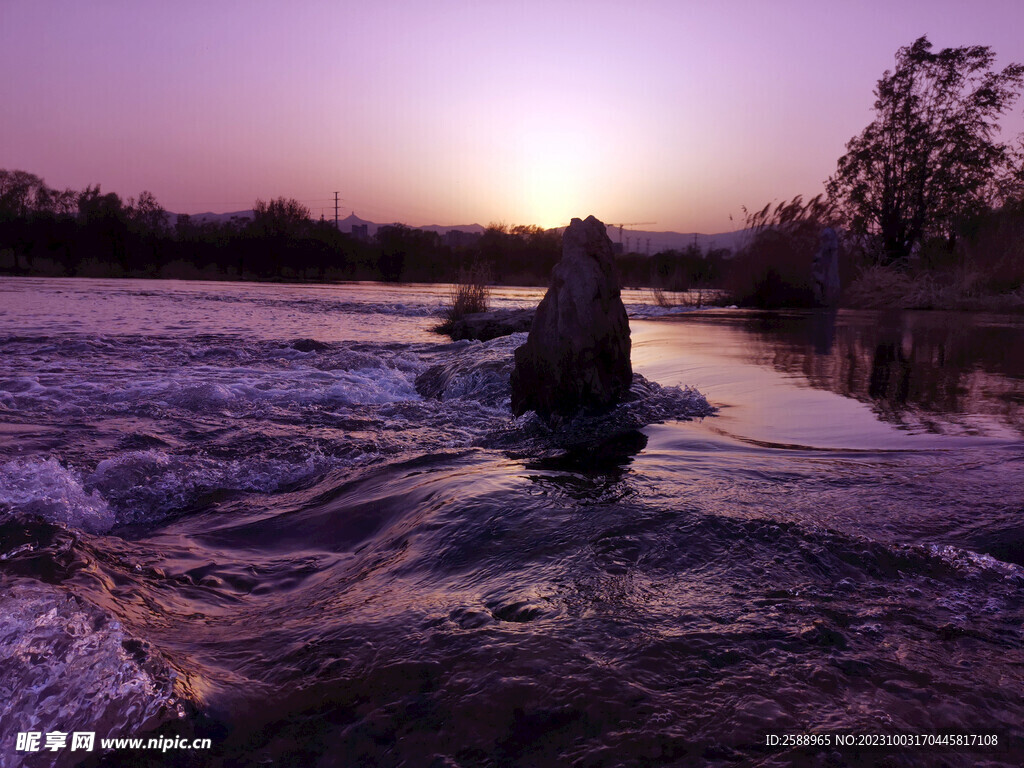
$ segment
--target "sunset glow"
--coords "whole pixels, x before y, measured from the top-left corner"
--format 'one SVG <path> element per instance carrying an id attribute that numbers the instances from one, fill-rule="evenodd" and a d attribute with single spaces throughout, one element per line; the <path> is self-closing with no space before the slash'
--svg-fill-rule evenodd
<path id="1" fill-rule="evenodd" d="M 257 197 L 292 196 L 306 203 L 315 215 L 333 211 L 333 191 L 340 190 L 344 210 L 377 221 L 454 224 L 497 221 L 553 226 L 589 212 L 611 221 L 655 221 L 659 230 L 716 232 L 732 229 L 742 207 L 821 191 L 847 141 L 869 121 L 873 86 L 900 47 L 926 33 L 936 46 L 990 44 L 1002 63 L 1024 60 L 1018 1 L 865 3 L 839 10 L 831 3 L 620 3 L 528 2 L 512 5 L 305 2 L 293 7 L 267 2 L 153 4 L 7 1 L 0 10 L 0 63 L 9 75 L 1 88 L 5 111 L 0 167 L 29 170 L 57 188 L 99 184 L 126 197 L 150 189 L 165 208 L 178 212 L 246 210 Z M 1005 125 L 1016 134 L 1022 127 L 1020 104 Z"/>

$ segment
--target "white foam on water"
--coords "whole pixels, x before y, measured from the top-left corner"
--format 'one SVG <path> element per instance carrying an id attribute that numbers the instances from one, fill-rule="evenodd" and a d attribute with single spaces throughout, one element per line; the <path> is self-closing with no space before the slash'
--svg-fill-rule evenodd
<path id="1" fill-rule="evenodd" d="M 117 509 L 119 519 L 124 522 L 151 519 L 187 506 L 204 494 L 220 490 L 262 493 L 271 493 L 284 487 L 320 474 L 331 466 L 331 461 L 313 451 L 301 462 L 254 457 L 226 461 L 202 455 L 178 455 L 150 449 L 122 453 L 99 462 L 94 472 L 86 478 L 85 486 L 101 493 Z"/>
<path id="2" fill-rule="evenodd" d="M 313 450 L 302 460 L 269 459 L 260 457 L 247 457 L 227 461 L 202 455 L 176 455 L 157 450 L 139 450 L 121 453 L 100 461 L 93 472 L 83 476 L 52 458 L 41 460 L 17 459 L 0 465 L 0 515 L 7 514 L 38 516 L 47 521 L 94 533 L 106 533 L 116 524 L 157 518 L 193 503 L 204 494 L 222 490 L 252 493 L 271 493 L 322 474 L 337 465 L 356 462 L 360 455 L 331 459 Z"/>
<path id="3" fill-rule="evenodd" d="M 0 411 L 33 412 L 89 415 L 134 413 L 152 415 L 167 409 L 195 412 L 245 411 L 255 406 L 290 406 L 301 405 L 356 406 L 420 400 L 414 386 L 415 374 L 425 366 L 415 355 L 376 356 L 366 353 L 335 353 L 334 358 L 325 360 L 314 353 L 294 352 L 311 360 L 263 358 L 258 366 L 172 365 L 164 370 L 126 371 L 111 377 L 108 371 L 83 370 L 42 381 L 39 375 L 0 380 Z"/>
<path id="4" fill-rule="evenodd" d="M 980 553 L 950 545 L 930 545 L 929 550 L 932 555 L 939 558 L 958 569 L 995 574 L 1016 582 L 1024 582 L 1024 568 L 1013 563 L 1006 562 L 984 553 Z"/>
<path id="5" fill-rule="evenodd" d="M 696 307 L 689 307 L 677 306 L 663 307 L 659 305 L 641 304 L 625 304 L 628 317 L 638 319 L 646 319 L 687 313 L 698 311 Z"/>
<path id="6" fill-rule="evenodd" d="M 12 512 L 39 516 L 51 522 L 56 522 L 97 533 L 107 531 L 115 522 L 115 515 L 101 494 L 95 491 L 87 492 L 79 475 L 51 458 L 44 460 L 19 459 L 10 461 L 0 466 L 0 505 L 9 506 Z"/>
<path id="7" fill-rule="evenodd" d="M 216 382 L 202 382 L 198 383 L 189 383 L 181 387 L 170 387 L 163 393 L 169 402 L 191 410 L 200 411 L 213 408 L 224 407 L 236 399 L 236 393 L 227 385 Z"/>
<path id="8" fill-rule="evenodd" d="M 0 380 L 0 411 L 17 411 L 26 404 L 41 400 L 53 399 L 50 388 L 43 386 L 40 382 L 38 376 L 25 375 L 17 377 Z"/>
<path id="9" fill-rule="evenodd" d="M 130 653 L 123 644 L 131 639 L 117 622 L 98 609 L 51 585 L 20 580 L 0 580 L 0 693 L 0 745 L 0 765 L 18 765 L 23 756 L 13 752 L 17 732 L 96 732 L 97 749 L 100 738 L 138 735 L 156 726 L 160 720 L 178 715 L 173 691 L 174 675 L 162 658 L 139 647 Z M 4 763 L 13 756 L 16 762 Z"/>
<path id="10" fill-rule="evenodd" d="M 421 399 L 415 390 L 413 378 L 403 372 L 389 368 L 364 368 L 358 370 L 339 372 L 334 383 L 322 392 L 322 401 L 329 403 L 349 405 L 390 403 Z"/>

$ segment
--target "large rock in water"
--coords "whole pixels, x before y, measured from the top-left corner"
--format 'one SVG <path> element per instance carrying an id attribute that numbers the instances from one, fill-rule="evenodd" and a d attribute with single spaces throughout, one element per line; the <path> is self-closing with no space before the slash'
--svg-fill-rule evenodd
<path id="1" fill-rule="evenodd" d="M 464 340 L 475 340 L 486 341 L 503 336 L 530 330 L 535 313 L 535 309 L 507 309 L 476 313 L 471 313 L 451 322 L 448 332 L 453 341 Z"/>
<path id="2" fill-rule="evenodd" d="M 515 365 L 511 378 L 511 407 L 516 416 L 532 409 L 547 420 L 555 415 L 568 416 L 583 410 L 592 411 L 605 410 L 620 401 L 628 392 L 632 382 L 630 330 L 615 271 L 611 241 L 602 222 L 590 215 L 584 222 L 575 217 L 563 234 L 563 255 L 553 270 L 550 285 L 536 312 L 526 343 L 515 351 Z"/>

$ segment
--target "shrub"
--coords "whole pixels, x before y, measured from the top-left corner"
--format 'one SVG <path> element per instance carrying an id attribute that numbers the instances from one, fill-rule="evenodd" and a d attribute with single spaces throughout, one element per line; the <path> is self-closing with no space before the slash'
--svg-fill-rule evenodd
<path id="1" fill-rule="evenodd" d="M 887 266 L 869 265 L 862 269 L 845 296 L 851 306 L 920 309 L 985 309 L 994 311 L 1019 310 L 1024 296 L 1024 204 L 1012 200 L 1000 208 L 984 212 L 963 222 L 954 243 L 945 238 L 933 238 L 925 242 L 915 255 Z"/>
<path id="2" fill-rule="evenodd" d="M 449 332 L 455 322 L 467 315 L 487 311 L 488 306 L 489 286 L 491 279 L 491 271 L 487 265 L 478 264 L 466 269 L 460 269 L 458 281 L 450 286 L 450 303 L 443 311 L 444 320 L 435 330 L 441 333 Z"/>
<path id="3" fill-rule="evenodd" d="M 779 204 L 773 210 L 770 204 L 754 214 L 747 213 L 746 224 L 751 234 L 748 242 L 730 262 L 725 286 L 732 302 L 741 306 L 762 308 L 815 306 L 811 282 L 812 263 L 820 242 L 821 230 L 829 224 L 830 208 L 820 195 L 804 203 L 801 196 Z"/>
<path id="4" fill-rule="evenodd" d="M 861 308 L 882 308 L 956 310 L 1019 311 L 1024 308 L 1024 290 L 993 292 L 990 287 L 990 276 L 975 269 L 963 266 L 943 271 L 923 269 L 912 271 L 893 265 L 870 265 L 863 269 L 846 294 L 848 305 Z"/>
<path id="5" fill-rule="evenodd" d="M 984 273 L 988 289 L 994 293 L 1013 292 L 1024 286 L 1024 200 L 1013 200 L 998 209 L 989 211 L 978 217 L 966 227 L 965 235 L 959 243 L 964 263 Z"/>

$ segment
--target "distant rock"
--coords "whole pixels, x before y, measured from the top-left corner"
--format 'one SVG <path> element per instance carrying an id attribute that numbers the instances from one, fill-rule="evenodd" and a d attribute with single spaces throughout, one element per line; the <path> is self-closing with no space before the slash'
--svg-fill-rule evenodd
<path id="1" fill-rule="evenodd" d="M 519 332 L 530 331 L 536 309 L 504 309 L 466 315 L 442 326 L 441 331 L 448 334 L 454 341 L 467 339 L 485 341 Z"/>
<path id="2" fill-rule="evenodd" d="M 611 241 L 602 222 L 590 215 L 585 221 L 574 218 L 563 234 L 563 255 L 553 270 L 550 286 L 535 315 L 527 342 L 515 351 L 515 367 L 511 376 L 511 406 L 515 416 L 531 410 L 549 421 L 552 416 L 570 416 L 580 411 L 598 411 L 610 408 L 628 394 L 632 380 L 630 330 L 615 271 Z"/>
<path id="3" fill-rule="evenodd" d="M 829 226 L 822 230 L 820 246 L 815 256 L 812 268 L 812 283 L 815 301 L 821 306 L 834 306 L 838 303 L 840 291 L 840 285 L 838 261 L 838 239 L 835 230 Z"/>
<path id="4" fill-rule="evenodd" d="M 331 345 L 313 339 L 303 338 L 294 341 L 291 345 L 294 349 L 303 352 L 317 352 L 331 350 Z"/>

